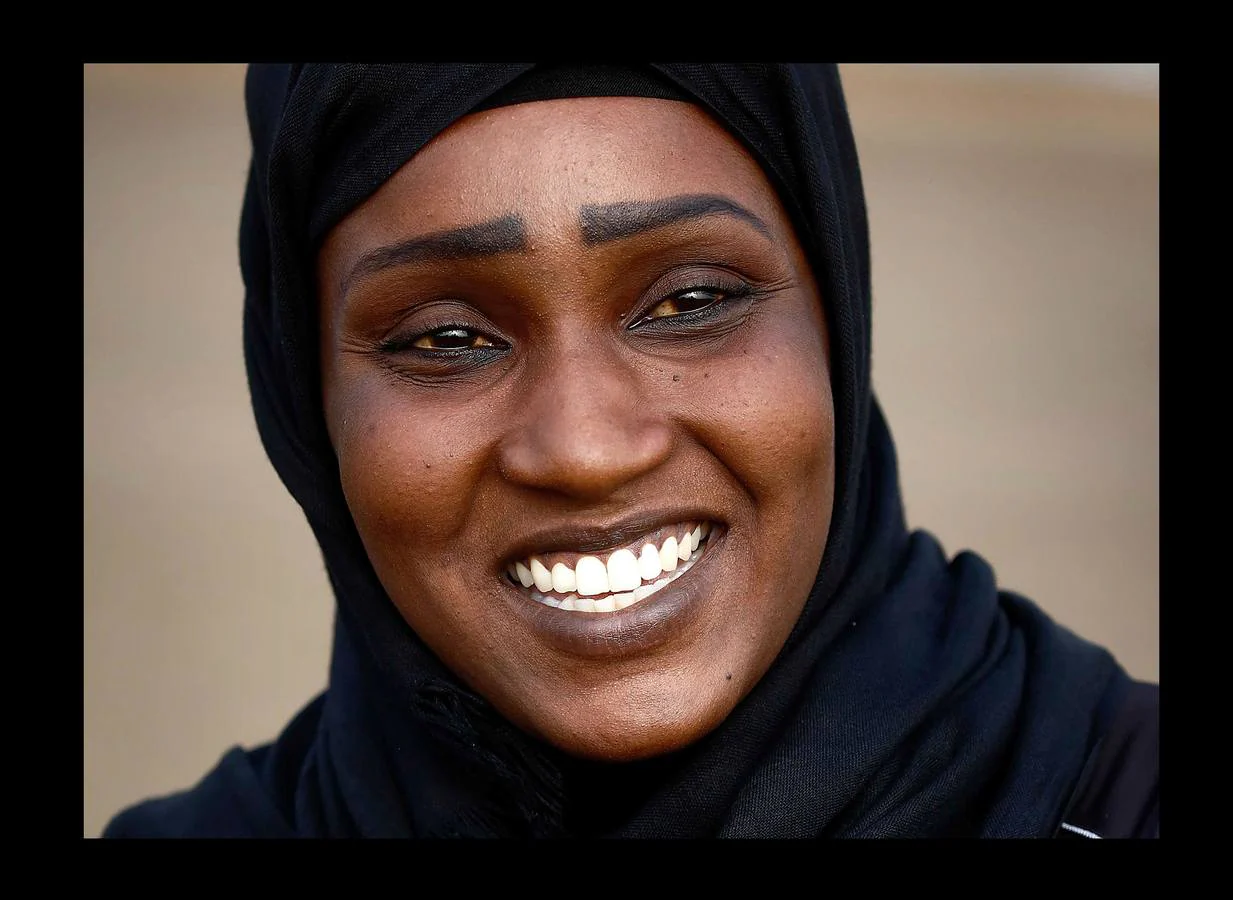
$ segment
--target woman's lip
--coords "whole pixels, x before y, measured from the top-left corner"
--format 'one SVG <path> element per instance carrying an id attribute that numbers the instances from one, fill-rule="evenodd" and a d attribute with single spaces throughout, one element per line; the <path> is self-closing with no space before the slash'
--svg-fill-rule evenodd
<path id="1" fill-rule="evenodd" d="M 581 612 L 557 609 L 529 598 L 522 589 L 502 580 L 502 588 L 506 598 L 517 614 L 542 641 L 563 652 L 589 658 L 615 658 L 647 652 L 682 632 L 702 612 L 706 599 L 717 587 L 717 573 L 721 566 L 712 560 L 722 554 L 728 530 L 712 535 L 711 545 L 687 573 L 643 600 L 616 612 Z"/>
<path id="2" fill-rule="evenodd" d="M 666 542 L 669 537 L 678 543 L 675 550 L 679 551 L 684 536 L 691 536 L 691 553 L 698 548 L 692 539 L 699 536 L 704 540 L 711 531 L 722 526 L 708 521 L 703 522 L 693 521 L 676 523 L 656 528 L 620 545 L 591 553 L 584 553 L 576 550 L 566 551 L 542 552 L 516 562 L 505 570 L 510 582 L 522 582 L 527 589 L 533 586 L 524 580 L 525 575 L 533 578 L 537 564 L 551 574 L 559 563 L 569 570 L 570 576 L 562 585 L 572 584 L 581 560 L 591 556 L 606 568 L 615 554 L 622 550 L 627 551 L 638 561 L 648 546 L 652 547 L 660 562 L 661 573 L 670 575 L 679 567 L 688 565 L 686 561 L 670 550 Z M 575 590 L 571 587 L 546 585 L 537 582 L 535 586 L 542 591 L 555 591 L 560 599 Z M 670 566 L 664 561 L 666 552 L 678 560 Z M 639 585 L 615 590 L 611 593 L 620 593 Z M 586 593 L 579 592 L 580 597 L 595 595 L 593 590 Z M 641 573 L 642 562 L 636 562 Z M 643 573 L 643 581 L 649 580 Z"/>
<path id="3" fill-rule="evenodd" d="M 583 553 L 599 553 L 621 546 L 659 528 L 679 523 L 708 521 L 722 524 L 722 520 L 713 513 L 694 510 L 678 510 L 637 515 L 608 525 L 569 525 L 541 530 L 516 544 L 498 563 L 498 571 L 503 572 L 508 565 L 534 555 L 563 551 L 577 551 Z"/>

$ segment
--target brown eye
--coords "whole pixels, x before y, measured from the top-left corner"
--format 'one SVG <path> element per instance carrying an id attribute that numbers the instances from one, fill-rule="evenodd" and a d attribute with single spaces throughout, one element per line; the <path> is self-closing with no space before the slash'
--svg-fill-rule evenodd
<path id="1" fill-rule="evenodd" d="M 663 300 L 649 311 L 644 318 L 649 319 L 668 317 L 696 311 L 713 305 L 721 301 L 725 295 L 721 291 L 709 289 L 690 289 L 676 294 Z"/>
<path id="2" fill-rule="evenodd" d="M 446 327 L 420 336 L 413 341 L 412 346 L 421 349 L 444 351 L 469 349 L 494 346 L 492 341 L 480 334 L 469 329 L 460 327 Z"/>

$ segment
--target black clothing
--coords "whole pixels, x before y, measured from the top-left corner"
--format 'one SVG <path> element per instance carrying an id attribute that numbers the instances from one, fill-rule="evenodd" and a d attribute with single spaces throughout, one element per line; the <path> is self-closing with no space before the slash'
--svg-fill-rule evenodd
<path id="1" fill-rule="evenodd" d="M 1073 796 L 1055 836 L 1069 838 L 1159 838 L 1159 687 L 1135 681 L 1109 726 L 1090 753 Z"/>
<path id="2" fill-rule="evenodd" d="M 990 566 L 971 552 L 949 560 L 932 535 L 906 530 L 892 440 L 870 387 L 870 263 L 864 199 L 855 149 L 836 67 L 819 65 L 673 64 L 595 72 L 512 64 L 252 67 L 246 86 L 254 157 L 241 221 L 241 258 L 246 287 L 245 350 L 255 413 L 269 458 L 315 530 L 338 602 L 329 686 L 273 744 L 247 753 L 234 749 L 193 791 L 137 806 L 113 820 L 108 835 L 497 836 L 803 837 L 1050 836 L 1056 834 L 1086 764 L 1137 687 L 1108 652 L 1073 635 L 1024 598 L 999 589 Z M 804 611 L 778 658 L 758 685 L 714 732 L 684 750 L 642 764 L 605 764 L 576 761 L 518 731 L 444 667 L 399 616 L 370 567 L 344 501 L 320 403 L 312 259 L 324 235 L 448 124 L 476 108 L 557 96 L 607 92 L 693 99 L 744 143 L 784 202 L 819 283 L 829 330 L 836 431 L 836 502 L 824 557 Z M 1133 733 L 1154 745 L 1155 731 L 1142 720 Z"/>

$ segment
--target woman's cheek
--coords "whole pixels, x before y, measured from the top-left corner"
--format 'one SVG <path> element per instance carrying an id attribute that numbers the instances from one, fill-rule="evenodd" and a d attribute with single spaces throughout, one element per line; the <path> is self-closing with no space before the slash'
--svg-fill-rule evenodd
<path id="1" fill-rule="evenodd" d="M 705 419 L 714 451 L 759 503 L 820 500 L 816 491 L 827 489 L 834 453 L 834 412 L 828 374 L 818 341 L 794 336 L 786 340 L 780 335 L 778 340 L 764 339 L 746 343 L 722 363 L 707 368 L 702 382 L 706 387 L 695 396 L 706 398 L 700 414 Z M 770 344 L 775 350 L 761 349 Z"/>
<path id="2" fill-rule="evenodd" d="M 359 391 L 352 399 L 338 445 L 341 475 L 345 495 L 363 535 L 405 542 L 414 541 L 416 547 L 446 539 L 456 533 L 467 509 L 474 460 L 467 438 L 475 432 L 464 424 L 432 414 L 431 408 L 389 391 L 379 394 Z"/>

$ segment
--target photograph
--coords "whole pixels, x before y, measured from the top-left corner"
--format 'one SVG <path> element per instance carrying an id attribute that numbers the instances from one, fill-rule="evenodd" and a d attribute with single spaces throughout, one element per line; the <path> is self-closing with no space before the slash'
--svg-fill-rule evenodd
<path id="1" fill-rule="evenodd" d="M 84 483 L 83 838 L 1158 838 L 1160 459 L 1159 197 L 1160 65 L 1155 63 L 85 63 L 83 67 Z"/>

